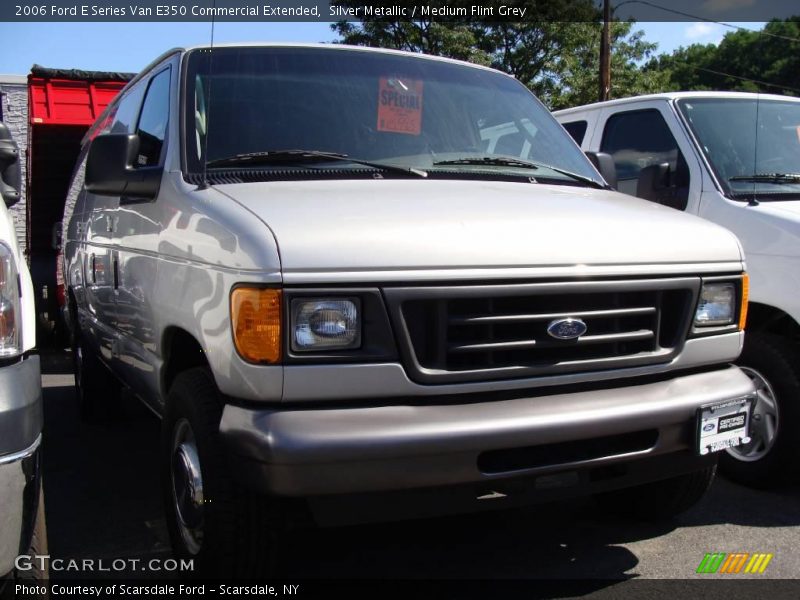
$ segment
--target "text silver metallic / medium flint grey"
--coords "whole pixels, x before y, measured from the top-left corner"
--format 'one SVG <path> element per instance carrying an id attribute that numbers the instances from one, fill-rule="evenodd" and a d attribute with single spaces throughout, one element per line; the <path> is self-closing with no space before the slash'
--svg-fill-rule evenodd
<path id="1" fill-rule="evenodd" d="M 748 397 L 753 385 L 731 362 L 740 353 L 744 258 L 734 235 L 703 220 L 606 190 L 599 175 L 542 106 L 515 81 L 490 69 L 395 52 L 332 46 L 215 46 L 214 72 L 207 72 L 207 51 L 182 49 L 165 54 L 128 85 L 87 137 L 71 187 L 77 203 L 65 215 L 65 269 L 74 338 L 163 418 L 164 464 L 173 488 L 164 495 L 176 553 L 223 560 L 201 534 L 204 502 L 194 462 L 192 481 L 173 459 L 190 455 L 205 479 L 217 477 L 207 449 L 222 452 L 242 488 L 286 496 L 328 496 L 481 484 L 576 471 L 581 482 L 562 493 L 599 492 L 687 474 L 713 477 L 713 459 L 695 456 L 696 413 L 703 405 Z M 424 90 L 424 113 L 395 122 L 390 105 L 375 130 L 379 88 L 394 85 L 385 75 L 404 72 L 423 83 L 395 88 Z M 731 323 L 703 328 L 694 322 L 701 291 L 707 280 L 732 282 L 737 296 Z M 310 114 L 283 98 L 304 93 L 306 83 L 331 102 L 346 92 L 356 135 L 339 123 L 309 124 Z M 573 339 L 556 339 L 545 332 L 549 322 L 579 318 L 587 330 Z M 237 71 L 243 65 L 295 65 L 292 77 Z M 259 146 L 242 145 L 270 127 L 270 112 L 255 101 L 271 103 L 282 117 Z M 339 152 L 338 158 L 274 151 L 273 136 L 285 147 Z M 231 85 L 209 85 L 216 80 L 267 86 L 250 96 Z M 302 304 L 313 312 L 301 333 L 293 311 Z M 221 433 L 222 445 L 203 439 L 209 419 Z M 290 343 L 300 333 L 308 344 L 325 337 L 319 349 Z M 501 163 L 519 137 L 515 165 Z M 247 53 L 270 55 L 270 60 L 242 60 Z M 494 88 L 485 105 L 472 98 Z M 501 166 L 478 166 L 487 155 Z M 372 145 L 357 148 L 367 130 Z M 541 163 L 525 171 L 520 159 Z"/>

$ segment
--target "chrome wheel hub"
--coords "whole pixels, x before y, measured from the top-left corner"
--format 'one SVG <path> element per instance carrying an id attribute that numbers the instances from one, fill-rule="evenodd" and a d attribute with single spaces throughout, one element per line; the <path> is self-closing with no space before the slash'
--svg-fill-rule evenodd
<path id="1" fill-rule="evenodd" d="M 180 533 L 186 548 L 192 554 L 197 554 L 201 549 L 203 538 L 203 518 L 204 502 L 203 483 L 198 452 L 193 432 L 189 423 L 186 419 L 181 419 L 176 424 L 173 437 L 171 467 L 172 495 Z"/>
<path id="2" fill-rule="evenodd" d="M 776 396 L 772 387 L 764 376 L 752 368 L 741 366 L 740 368 L 754 383 L 756 390 L 756 400 L 753 407 L 750 425 L 751 433 L 751 442 L 726 450 L 732 457 L 745 462 L 753 462 L 763 459 L 773 447 L 778 433 L 779 425 L 779 411 Z"/>

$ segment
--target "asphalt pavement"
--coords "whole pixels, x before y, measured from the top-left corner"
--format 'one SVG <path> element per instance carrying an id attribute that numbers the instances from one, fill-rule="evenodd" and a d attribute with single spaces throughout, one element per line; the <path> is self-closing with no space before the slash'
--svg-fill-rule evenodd
<path id="1" fill-rule="evenodd" d="M 475 515 L 342 528 L 300 530 L 291 535 L 284 550 L 286 577 L 315 578 L 464 579 L 544 578 L 613 580 L 635 578 L 687 579 L 717 576 L 694 573 L 706 552 L 763 552 L 775 555 L 765 572 L 755 578 L 800 578 L 800 485 L 772 491 L 755 491 L 718 478 L 701 504 L 673 521 L 654 526 L 605 515 L 588 499 Z M 101 410 L 88 422 L 81 421 L 77 414 L 69 356 L 65 353 L 45 356 L 43 371 L 45 414 L 44 479 L 51 556 L 67 558 L 134 558 L 169 557 L 169 546 L 161 503 L 157 456 L 160 421 L 135 399 L 124 394 L 112 409 Z"/>

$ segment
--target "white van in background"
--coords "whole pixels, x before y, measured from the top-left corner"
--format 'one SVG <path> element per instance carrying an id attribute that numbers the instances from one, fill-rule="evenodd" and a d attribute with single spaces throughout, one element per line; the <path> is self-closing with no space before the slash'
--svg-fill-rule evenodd
<path id="1" fill-rule="evenodd" d="M 781 481 L 792 474 L 797 475 L 796 463 L 800 456 L 800 322 L 800 99 L 771 95 L 725 92 L 681 92 L 628 98 L 559 111 L 554 114 L 585 152 L 601 152 L 600 160 L 613 160 L 618 180 L 611 183 L 620 191 L 709 219 L 733 231 L 743 244 L 751 279 L 750 302 L 744 351 L 738 363 L 754 380 L 760 393 L 754 411 L 752 443 L 729 450 L 720 462 L 725 472 L 736 481 L 760 487 Z"/>

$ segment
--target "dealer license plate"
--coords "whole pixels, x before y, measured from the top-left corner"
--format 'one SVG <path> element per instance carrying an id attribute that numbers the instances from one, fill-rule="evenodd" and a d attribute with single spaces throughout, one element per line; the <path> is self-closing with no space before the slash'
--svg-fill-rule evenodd
<path id="1" fill-rule="evenodd" d="M 744 397 L 704 406 L 697 410 L 697 451 L 701 456 L 716 452 L 750 442 L 750 417 L 752 398 Z"/>

